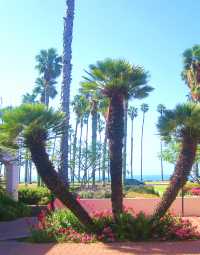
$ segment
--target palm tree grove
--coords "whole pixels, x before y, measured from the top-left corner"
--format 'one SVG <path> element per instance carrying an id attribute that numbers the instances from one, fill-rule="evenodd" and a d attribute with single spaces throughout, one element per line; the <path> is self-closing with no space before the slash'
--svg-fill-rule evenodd
<path id="1" fill-rule="evenodd" d="M 197 40 L 197 15 L 200 4 L 196 1 L 192 5 L 185 1 L 165 1 L 128 0 L 123 2 L 78 0 L 45 1 L 13 1 L 9 0 L 0 2 L 0 15 L 2 39 L 1 43 L 2 69 L 0 103 L 0 255 L 47 254 L 102 254 L 200 254 L 200 177 L 199 173 L 200 153 L 200 44 Z M 185 9 L 193 13 L 193 17 L 186 16 Z M 188 25 L 188 33 L 186 37 L 185 31 Z"/>

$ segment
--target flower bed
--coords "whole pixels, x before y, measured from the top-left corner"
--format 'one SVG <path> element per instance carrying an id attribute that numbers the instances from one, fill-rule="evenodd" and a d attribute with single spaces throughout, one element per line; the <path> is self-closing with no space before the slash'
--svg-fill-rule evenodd
<path id="1" fill-rule="evenodd" d="M 69 210 L 61 209 L 53 212 L 47 211 L 42 211 L 38 216 L 39 224 L 32 226 L 31 225 L 32 241 L 37 242 L 67 242 L 88 243 L 100 241 L 104 242 L 125 241 L 160 240 L 180 240 L 197 239 L 200 237 L 200 233 L 197 231 L 196 227 L 192 226 L 191 222 L 180 217 L 176 217 L 170 214 L 165 215 L 157 224 L 152 225 L 150 217 L 142 213 L 136 214 L 130 209 L 125 209 L 123 213 L 119 217 L 117 223 L 114 222 L 111 211 L 107 210 L 102 212 L 94 212 L 92 215 L 97 230 L 99 230 L 97 235 L 94 229 L 89 233 L 85 229 L 78 220 Z"/>

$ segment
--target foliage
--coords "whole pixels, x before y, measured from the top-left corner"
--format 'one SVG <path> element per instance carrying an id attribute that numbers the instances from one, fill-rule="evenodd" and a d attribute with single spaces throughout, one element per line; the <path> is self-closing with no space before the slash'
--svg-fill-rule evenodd
<path id="1" fill-rule="evenodd" d="M 144 194 L 151 194 L 159 196 L 159 193 L 156 191 L 155 190 L 153 186 L 147 186 L 143 185 L 145 186 L 141 186 L 127 187 L 125 185 L 125 191 L 126 193 L 133 192 Z"/>
<path id="2" fill-rule="evenodd" d="M 29 187 L 23 186 L 18 189 L 18 191 L 19 201 L 25 203 L 23 204 L 36 205 L 43 205 L 48 204 L 51 200 L 51 194 L 49 190 L 47 188 L 43 187 Z"/>
<path id="3" fill-rule="evenodd" d="M 186 220 L 179 217 L 175 217 L 171 214 L 167 214 L 157 222 L 152 225 L 151 218 L 142 212 L 138 214 L 134 214 L 133 210 L 129 209 L 124 209 L 124 212 L 118 216 L 117 222 L 114 222 L 111 211 L 107 210 L 102 212 L 94 212 L 92 215 L 93 219 L 98 230 L 98 234 L 94 234 L 86 233 L 84 228 L 73 214 L 67 210 L 58 210 L 48 213 L 42 211 L 38 217 L 39 224 L 35 226 L 31 226 L 32 232 L 32 240 L 35 242 L 72 242 L 80 242 L 85 243 L 99 241 L 107 242 L 120 241 L 131 241 L 154 240 L 177 240 L 198 239 L 200 236 L 196 229 L 189 220 Z"/>
<path id="4" fill-rule="evenodd" d="M 21 202 L 17 202 L 13 200 L 2 191 L 0 191 L 0 221 L 4 221 L 13 220 L 17 218 L 22 217 L 29 216 L 31 212 L 29 208 L 22 203 Z"/>

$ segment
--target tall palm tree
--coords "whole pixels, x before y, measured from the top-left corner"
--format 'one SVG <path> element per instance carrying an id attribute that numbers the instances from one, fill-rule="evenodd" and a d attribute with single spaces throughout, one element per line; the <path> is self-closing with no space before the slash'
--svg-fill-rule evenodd
<path id="1" fill-rule="evenodd" d="M 125 182 L 126 176 L 126 165 L 127 161 L 126 163 L 127 155 L 127 125 L 128 117 L 127 119 L 128 111 L 128 100 L 126 99 L 124 103 L 124 131 L 123 146 L 123 164 L 122 162 L 123 168 L 123 175 L 122 173 L 123 179 L 123 183 Z"/>
<path id="2" fill-rule="evenodd" d="M 89 215 L 76 199 L 74 195 L 66 189 L 66 187 L 59 176 L 49 158 L 46 148 L 47 140 L 61 133 L 63 129 L 64 115 L 60 112 L 54 112 L 51 108 L 47 109 L 43 104 L 27 104 L 20 106 L 6 112 L 3 116 L 4 123 L 0 127 L 0 142 L 5 146 L 15 148 L 18 139 L 24 142 L 24 145 L 28 147 L 30 151 L 32 159 L 37 169 L 37 170 L 46 186 L 53 192 L 55 196 L 59 198 L 63 203 L 67 207 L 75 214 L 82 224 L 89 228 L 94 227 L 93 221 Z"/>
<path id="3" fill-rule="evenodd" d="M 128 114 L 131 120 L 131 178 L 133 178 L 133 126 L 134 120 L 138 115 L 137 109 L 138 110 L 136 107 L 131 106 L 128 110 Z"/>
<path id="4" fill-rule="evenodd" d="M 166 110 L 163 114 L 159 119 L 158 124 L 158 128 L 160 135 L 168 141 L 172 138 L 173 139 L 174 137 L 180 141 L 181 145 L 180 153 L 177 161 L 173 175 L 171 176 L 170 183 L 166 191 L 163 195 L 162 199 L 155 211 L 152 219 L 158 219 L 164 215 L 169 208 L 176 197 L 179 191 L 185 184 L 187 180 L 189 175 L 196 156 L 197 146 L 199 142 L 200 136 L 200 104 L 191 102 L 180 105 L 178 104 L 174 110 Z"/>
<path id="5" fill-rule="evenodd" d="M 163 152 L 163 148 L 162 139 L 160 141 L 160 157 L 161 171 L 161 177 L 162 181 L 164 180 L 163 171 L 163 160 L 162 156 Z M 157 107 L 157 112 L 160 114 L 161 118 L 163 114 L 166 109 L 166 108 L 163 104 L 159 104 Z"/>
<path id="6" fill-rule="evenodd" d="M 125 100 L 132 97 L 137 98 L 145 98 L 153 88 L 147 85 L 147 81 L 148 75 L 142 67 L 132 65 L 124 60 L 120 60 L 107 59 L 103 61 L 99 61 L 94 65 L 90 65 L 87 74 L 82 83 L 82 86 L 98 92 L 109 98 L 109 108 L 107 120 L 108 137 L 109 141 L 110 159 L 111 188 L 112 192 L 111 198 L 113 215 L 117 221 L 118 216 L 122 211 L 122 154 L 124 130 L 124 104 Z"/>
<path id="7" fill-rule="evenodd" d="M 184 51 L 183 56 L 183 60 L 184 68 L 182 73 L 182 77 L 185 81 L 190 89 L 190 93 L 193 100 L 196 101 L 200 101 L 200 45 L 194 45 L 193 47 L 188 49 Z"/>
<path id="8" fill-rule="evenodd" d="M 36 91 L 38 87 L 38 89 L 41 90 L 41 97 L 44 104 L 49 105 L 49 97 L 56 94 L 57 93 L 54 86 L 52 86 L 56 84 L 56 78 L 61 74 L 62 62 L 62 58 L 59 56 L 54 48 L 51 48 L 47 50 L 41 50 L 39 54 L 36 57 L 36 62 L 37 62 L 36 66 L 35 66 L 41 76 L 41 78 L 37 79 L 36 82 Z"/>
<path id="9" fill-rule="evenodd" d="M 46 87 L 46 83 L 44 79 L 45 78 L 37 78 L 35 82 L 35 86 L 33 90 L 33 94 L 40 97 L 40 103 L 46 104 L 48 107 L 49 103 L 49 100 L 50 98 L 53 99 L 56 97 L 57 93 L 56 87 L 55 86 L 57 82 L 54 80 L 49 81 L 48 83 L 48 87 Z"/>
<path id="10" fill-rule="evenodd" d="M 142 121 L 141 136 L 141 163 L 140 161 L 141 165 L 141 182 L 143 179 L 143 141 L 144 129 L 145 115 L 148 110 L 149 110 L 149 106 L 148 105 L 144 103 L 144 104 L 141 105 L 141 110 L 143 113 Z"/>
<path id="11" fill-rule="evenodd" d="M 66 0 L 66 13 L 64 19 L 63 45 L 63 79 L 61 91 L 61 100 L 62 110 L 66 115 L 66 119 L 63 132 L 61 139 L 61 159 L 60 174 L 63 180 L 67 183 L 68 177 L 68 135 L 69 137 L 68 131 L 69 127 L 70 109 L 69 110 L 70 102 L 70 92 L 71 78 L 72 66 L 71 62 L 72 56 L 72 46 L 73 28 L 74 16 L 75 0 Z"/>

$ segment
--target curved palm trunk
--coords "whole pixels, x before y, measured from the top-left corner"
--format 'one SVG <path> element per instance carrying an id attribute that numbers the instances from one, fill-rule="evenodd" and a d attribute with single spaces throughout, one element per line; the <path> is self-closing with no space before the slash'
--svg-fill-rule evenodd
<path id="1" fill-rule="evenodd" d="M 168 210 L 178 194 L 179 190 L 184 186 L 187 181 L 189 175 L 193 164 L 195 159 L 197 147 L 197 141 L 191 137 L 189 136 L 183 136 L 182 146 L 177 163 L 175 167 L 175 170 L 170 180 L 170 182 L 169 186 L 163 196 L 161 201 L 155 211 L 153 215 L 153 219 L 158 219 L 162 217 L 167 211 Z"/>
<path id="2" fill-rule="evenodd" d="M 110 103 L 108 121 L 108 136 L 109 140 L 110 162 L 110 166 L 111 184 L 111 188 L 112 192 L 111 196 L 112 206 L 112 210 L 115 220 L 117 220 L 118 215 L 122 212 L 123 208 L 122 187 L 122 150 L 123 146 L 124 124 L 124 110 L 123 97 L 120 95 L 116 93 L 117 94 L 113 94 L 111 100 L 110 98 Z"/>
<path id="3" fill-rule="evenodd" d="M 125 101 L 124 112 L 124 137 L 123 152 L 123 183 L 125 182 L 126 176 L 126 158 L 127 154 L 126 156 L 127 152 L 126 154 L 127 144 L 127 118 L 128 104 L 128 100 Z"/>
<path id="4" fill-rule="evenodd" d="M 54 194 L 57 197 L 62 201 L 65 206 L 71 210 L 80 221 L 83 225 L 84 225 L 89 229 L 90 229 L 94 226 L 93 222 L 91 218 L 84 208 L 83 208 L 72 194 L 72 193 L 67 190 L 65 185 L 64 184 L 61 180 L 58 174 L 55 170 L 54 167 L 49 159 L 49 157 L 46 151 L 45 146 L 43 139 L 43 134 L 41 133 L 42 134 L 37 134 L 37 140 L 35 136 L 33 137 L 28 137 L 27 142 L 28 146 L 30 150 L 32 159 L 35 164 L 36 167 L 38 172 L 42 179 L 42 180 L 46 185 Z"/>
<path id="5" fill-rule="evenodd" d="M 66 0 L 67 9 L 66 13 L 66 17 L 64 19 L 64 23 L 63 44 L 63 75 L 62 94 L 61 98 L 62 104 L 62 110 L 66 115 L 66 119 L 61 140 L 61 163 L 60 174 L 65 184 L 67 185 L 68 177 L 68 135 L 70 112 L 69 108 L 70 102 L 70 93 L 71 75 L 72 67 L 71 63 L 72 53 L 72 39 L 73 29 L 74 13 L 74 9 L 75 1 L 73 0 Z"/>
<path id="6" fill-rule="evenodd" d="M 140 163 L 141 167 L 140 176 L 141 182 L 143 179 L 143 140 L 144 126 L 145 114 L 143 111 L 142 129 L 141 136 L 141 159 Z"/>

